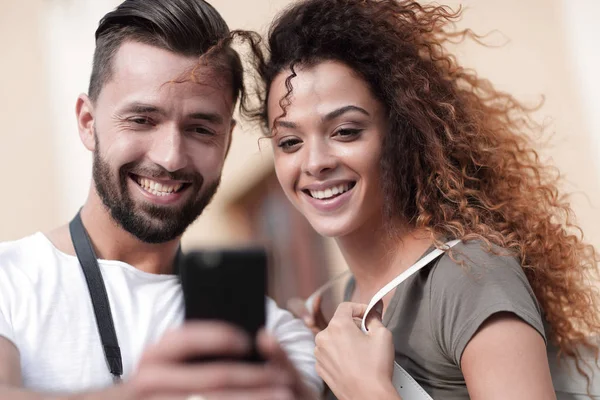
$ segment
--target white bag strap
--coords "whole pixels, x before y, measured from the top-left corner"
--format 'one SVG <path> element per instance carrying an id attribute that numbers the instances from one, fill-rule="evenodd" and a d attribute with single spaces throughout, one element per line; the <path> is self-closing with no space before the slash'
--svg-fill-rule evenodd
<path id="1" fill-rule="evenodd" d="M 433 250 L 387 284 L 375 294 L 368 304 L 367 309 L 362 319 L 361 328 L 364 333 L 367 333 L 366 324 L 366 319 L 372 309 L 381 299 L 405 280 L 441 255 L 448 250 L 460 242 L 460 240 L 455 240 L 446 243 L 444 249 L 437 248 Z"/>
<path id="2" fill-rule="evenodd" d="M 394 362 L 394 367 L 392 379 L 392 383 L 398 393 L 403 400 L 433 400 L 431 396 L 414 380 L 414 378 L 396 362 Z"/>
<path id="3" fill-rule="evenodd" d="M 379 290 L 371 300 L 363 317 L 361 325 L 362 331 L 366 333 L 366 319 L 373 307 L 387 294 L 405 280 L 448 250 L 460 242 L 460 240 L 455 240 L 446 243 L 444 249 L 435 249 L 421 259 Z M 404 400 L 433 400 L 429 395 L 412 377 L 408 372 L 401 367 L 398 363 L 394 362 L 394 368 L 392 382 L 398 393 Z"/>

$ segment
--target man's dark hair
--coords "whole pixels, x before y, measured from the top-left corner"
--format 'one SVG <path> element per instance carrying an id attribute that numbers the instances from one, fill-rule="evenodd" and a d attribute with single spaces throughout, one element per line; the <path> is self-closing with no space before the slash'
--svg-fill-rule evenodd
<path id="1" fill-rule="evenodd" d="M 214 49 L 216 45 L 223 45 L 219 50 L 219 64 L 224 64 L 230 73 L 234 102 L 243 92 L 243 71 L 239 56 L 229 45 L 230 30 L 221 15 L 208 3 L 202 0 L 126 0 L 114 10 L 103 17 L 96 32 L 96 45 L 93 62 L 93 66 L 88 93 L 93 102 L 97 99 L 102 88 L 111 78 L 114 57 L 122 44 L 130 40 L 152 45 L 185 56 L 201 56 Z M 221 72 L 224 65 L 218 65 Z"/>

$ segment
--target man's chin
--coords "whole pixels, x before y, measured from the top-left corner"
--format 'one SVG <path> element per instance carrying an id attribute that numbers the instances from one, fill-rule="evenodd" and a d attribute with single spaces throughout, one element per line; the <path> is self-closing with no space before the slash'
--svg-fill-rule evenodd
<path id="1" fill-rule="evenodd" d="M 177 225 L 174 224 L 173 220 L 169 221 L 159 220 L 155 218 L 151 219 L 145 218 L 136 218 L 136 222 L 133 224 L 122 225 L 123 228 L 139 240 L 145 243 L 156 244 L 169 242 L 176 239 L 182 235 L 187 228 L 187 226 Z"/>
<path id="2" fill-rule="evenodd" d="M 186 204 L 150 204 L 146 202 L 136 205 L 133 212 L 146 220 L 160 224 L 169 220 L 182 218 L 185 213 Z"/>

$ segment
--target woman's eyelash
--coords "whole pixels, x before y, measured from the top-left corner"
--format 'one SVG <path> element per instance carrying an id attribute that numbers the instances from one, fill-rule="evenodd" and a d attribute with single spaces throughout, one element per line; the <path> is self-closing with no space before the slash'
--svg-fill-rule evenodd
<path id="1" fill-rule="evenodd" d="M 362 129 L 352 128 L 343 128 L 336 131 L 335 134 L 344 137 L 356 136 L 362 132 Z"/>
<path id="2" fill-rule="evenodd" d="M 295 145 L 300 143 L 300 140 L 296 139 L 287 139 L 279 142 L 277 146 L 280 148 L 284 149 L 288 149 L 294 146 Z"/>

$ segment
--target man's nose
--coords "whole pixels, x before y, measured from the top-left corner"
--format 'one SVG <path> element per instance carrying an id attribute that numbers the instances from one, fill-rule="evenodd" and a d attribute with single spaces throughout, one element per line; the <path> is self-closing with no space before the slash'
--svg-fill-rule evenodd
<path id="1" fill-rule="evenodd" d="M 148 156 L 152 162 L 162 167 L 169 172 L 180 170 L 187 166 L 187 157 L 186 150 L 184 146 L 184 140 L 183 133 L 177 126 L 165 126 L 161 131 L 157 132 L 153 141 L 152 147 Z"/>

